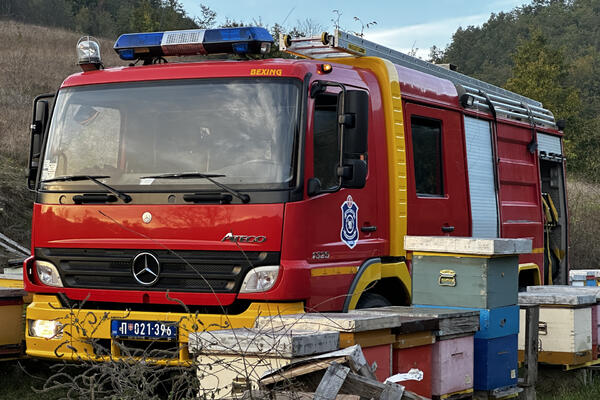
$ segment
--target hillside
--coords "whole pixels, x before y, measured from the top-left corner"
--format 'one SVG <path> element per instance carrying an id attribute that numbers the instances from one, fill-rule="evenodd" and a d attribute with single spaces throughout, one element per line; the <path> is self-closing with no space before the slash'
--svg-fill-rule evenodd
<path id="1" fill-rule="evenodd" d="M 29 25 L 12 21 L 0 21 L 0 185 L 0 232 L 28 247 L 29 241 L 32 197 L 26 186 L 25 179 L 29 145 L 29 129 L 32 101 L 35 96 L 42 93 L 55 92 L 65 77 L 80 70 L 76 62 L 75 45 L 82 34 L 59 29 Z M 106 65 L 123 65 L 122 61 L 118 58 L 112 49 L 112 41 L 101 40 L 101 54 Z M 2 259 L 7 257 L 0 251 L 0 267 Z"/>

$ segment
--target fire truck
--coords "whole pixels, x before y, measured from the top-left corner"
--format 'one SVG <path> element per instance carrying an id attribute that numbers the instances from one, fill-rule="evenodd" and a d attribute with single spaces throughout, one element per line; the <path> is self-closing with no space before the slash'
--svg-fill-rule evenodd
<path id="1" fill-rule="evenodd" d="M 284 313 L 343 311 L 368 307 L 411 304 L 411 261 L 402 241 L 406 235 L 517 238 L 532 239 L 533 253 L 520 256 L 520 285 L 567 282 L 567 219 L 562 124 L 540 102 L 337 30 L 317 37 L 279 37 L 279 49 L 298 56 L 294 59 L 266 58 L 274 41 L 264 28 L 235 28 L 123 34 L 113 48 L 130 66 L 103 69 L 98 43 L 85 37 L 76 46 L 83 72 L 68 76 L 56 94 L 38 96 L 34 101 L 28 185 L 35 193 L 31 255 L 24 263 L 25 289 L 34 296 L 27 310 L 26 353 L 36 357 L 98 360 L 122 357 L 121 344 L 140 348 L 153 343 L 181 343 L 171 361 L 188 360 L 186 345 L 188 330 L 251 326 L 257 316 Z M 168 56 L 235 54 L 240 59 L 211 59 L 199 62 L 165 62 Z M 93 344 L 103 344 L 103 354 Z"/>

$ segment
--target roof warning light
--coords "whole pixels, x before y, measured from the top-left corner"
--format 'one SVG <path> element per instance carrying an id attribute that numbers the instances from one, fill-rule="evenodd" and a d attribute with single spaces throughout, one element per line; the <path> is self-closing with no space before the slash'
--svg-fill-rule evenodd
<path id="1" fill-rule="evenodd" d="M 115 50 L 123 60 L 149 59 L 167 56 L 202 55 L 213 54 L 265 54 L 269 52 L 274 39 L 265 28 L 257 27 L 237 27 L 239 28 L 200 29 L 158 32 L 123 34 L 117 40 L 114 46 Z"/>

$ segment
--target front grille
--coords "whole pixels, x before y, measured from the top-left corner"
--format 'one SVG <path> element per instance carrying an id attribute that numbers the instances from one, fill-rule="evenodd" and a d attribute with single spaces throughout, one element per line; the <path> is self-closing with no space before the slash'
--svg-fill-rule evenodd
<path id="1" fill-rule="evenodd" d="M 244 277 L 251 268 L 263 265 L 278 265 L 280 256 L 278 252 L 188 251 L 113 249 L 42 248 L 36 248 L 35 253 L 37 259 L 52 262 L 58 269 L 65 287 L 128 290 L 146 290 L 161 291 L 234 293 L 238 292 Z M 150 252 L 160 261 L 161 271 L 158 281 L 151 287 L 143 286 L 134 279 L 131 269 L 133 259 L 141 252 Z"/>

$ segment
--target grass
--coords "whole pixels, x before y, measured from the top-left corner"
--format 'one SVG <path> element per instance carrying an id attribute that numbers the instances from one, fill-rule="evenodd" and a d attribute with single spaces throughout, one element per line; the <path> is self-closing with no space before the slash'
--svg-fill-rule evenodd
<path id="1" fill-rule="evenodd" d="M 537 400 L 588 400 L 600 398 L 600 374 L 593 372 L 593 378 L 591 382 L 584 383 L 583 374 L 583 370 L 564 371 L 562 367 L 554 366 L 542 366 L 539 370 L 539 379 L 536 388 Z"/>
<path id="2" fill-rule="evenodd" d="M 50 400 L 64 398 L 66 393 L 62 392 L 46 393 L 42 394 L 33 389 L 42 389 L 44 383 L 51 375 L 51 366 L 53 363 L 41 360 L 28 359 L 17 361 L 0 361 L 0 381 L 1 385 L 0 394 L 0 400 L 18 399 L 19 400 Z"/>

